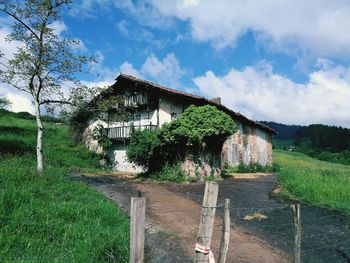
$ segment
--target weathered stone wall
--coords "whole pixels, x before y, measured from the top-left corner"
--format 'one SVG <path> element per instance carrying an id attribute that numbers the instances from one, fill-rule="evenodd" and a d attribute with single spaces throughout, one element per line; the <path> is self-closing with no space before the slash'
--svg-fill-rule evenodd
<path id="1" fill-rule="evenodd" d="M 221 162 L 222 168 L 225 164 L 234 165 L 238 165 L 239 163 L 243 163 L 247 165 L 251 164 L 270 165 L 272 164 L 272 150 L 271 135 L 264 131 L 258 128 L 243 125 L 238 123 L 239 130 L 234 134 L 227 139 L 223 145 L 221 156 Z"/>
<path id="2" fill-rule="evenodd" d="M 272 155 L 273 151 L 272 144 L 272 138 L 271 134 L 265 133 L 266 149 L 266 165 L 272 165 L 273 163 L 273 159 Z"/>
<path id="3" fill-rule="evenodd" d="M 99 125 L 103 125 L 101 126 L 106 127 L 107 125 L 106 123 L 100 120 L 90 123 L 89 125 L 84 131 L 83 136 L 83 140 L 85 144 L 88 149 L 95 152 L 99 154 L 103 151 L 102 147 L 99 146 L 98 141 L 93 139 L 92 137 L 93 129 Z"/>
<path id="4" fill-rule="evenodd" d="M 221 167 L 220 155 L 219 153 L 207 152 L 200 152 L 198 155 L 188 154 L 182 164 L 182 169 L 185 173 L 187 176 L 192 177 L 198 177 L 197 176 L 202 178 L 208 176 L 220 176 L 221 172 Z"/>

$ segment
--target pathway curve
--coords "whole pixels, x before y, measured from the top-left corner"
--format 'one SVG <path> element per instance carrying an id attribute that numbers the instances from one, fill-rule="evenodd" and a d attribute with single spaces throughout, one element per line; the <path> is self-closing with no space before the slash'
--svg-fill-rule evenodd
<path id="1" fill-rule="evenodd" d="M 136 196 L 139 190 L 147 198 L 147 218 L 148 232 L 146 253 L 147 257 L 147 262 L 191 262 L 194 254 L 194 246 L 196 239 L 201 211 L 201 205 L 204 188 L 204 184 L 200 183 L 185 185 L 170 183 L 164 184 L 140 182 L 117 176 L 108 175 L 104 176 L 88 176 L 84 178 L 89 184 L 95 187 L 116 203 L 127 212 L 130 210 L 130 196 Z M 267 262 L 271 263 L 278 262 L 292 262 L 288 254 L 271 245 L 260 236 L 259 237 L 250 232 L 242 225 L 231 229 L 231 235 L 228 262 Z M 219 209 L 216 217 L 212 245 L 212 250 L 216 258 L 218 255 L 222 221 Z M 219 201 L 226 197 L 227 192 L 231 192 L 230 187 L 231 180 L 226 180 L 220 183 L 219 197 Z M 241 198 L 250 198 L 243 195 Z"/>

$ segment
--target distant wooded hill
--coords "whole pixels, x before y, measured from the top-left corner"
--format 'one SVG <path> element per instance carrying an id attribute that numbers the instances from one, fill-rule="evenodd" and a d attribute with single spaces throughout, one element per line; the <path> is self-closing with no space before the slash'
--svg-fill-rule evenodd
<path id="1" fill-rule="evenodd" d="M 304 127 L 306 126 L 294 125 L 288 125 L 280 123 L 273 122 L 267 121 L 262 121 L 259 123 L 261 123 L 270 127 L 278 132 L 278 134 L 274 136 L 275 139 L 282 140 L 295 140 L 296 133 L 297 133 L 300 128 Z"/>
<path id="2" fill-rule="evenodd" d="M 323 125 L 319 124 L 315 124 L 307 126 L 293 125 L 287 125 L 279 123 L 262 121 L 262 123 L 278 131 L 279 134 L 274 137 L 275 139 L 280 140 L 293 140 L 297 146 L 305 148 L 322 149 L 320 150 L 336 153 L 344 151 L 350 149 L 350 129 L 340 127 Z"/>

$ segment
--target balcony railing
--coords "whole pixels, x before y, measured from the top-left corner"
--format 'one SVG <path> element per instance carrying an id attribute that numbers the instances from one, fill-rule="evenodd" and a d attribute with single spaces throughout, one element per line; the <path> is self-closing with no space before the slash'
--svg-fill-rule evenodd
<path id="1" fill-rule="evenodd" d="M 121 127 L 104 128 L 103 131 L 103 135 L 104 135 L 111 139 L 117 139 L 115 140 L 122 139 L 127 139 L 131 137 L 132 126 L 119 126 Z M 153 131 L 154 130 L 158 127 L 155 125 L 149 124 L 151 125 L 143 125 L 133 126 L 134 129 L 137 130 L 141 130 L 148 129 Z"/>
<path id="2" fill-rule="evenodd" d="M 148 104 L 148 97 L 144 94 L 140 93 L 142 94 L 136 94 L 124 97 L 124 106 L 127 107 L 135 107 Z"/>

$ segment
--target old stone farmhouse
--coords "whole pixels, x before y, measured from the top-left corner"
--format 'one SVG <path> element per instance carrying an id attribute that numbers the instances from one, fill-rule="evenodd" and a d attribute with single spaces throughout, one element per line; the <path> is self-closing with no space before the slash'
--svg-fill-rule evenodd
<path id="1" fill-rule="evenodd" d="M 90 121 L 89 125 L 85 130 L 84 135 L 85 143 L 91 150 L 98 151 L 98 146 L 97 142 L 93 140 L 91 135 L 94 128 L 99 124 L 103 125 L 105 134 L 113 140 L 113 144 L 109 149 L 108 154 L 113 166 L 116 170 L 132 172 L 139 170 L 133 164 L 128 162 L 126 158 L 126 153 L 132 125 L 135 129 L 154 129 L 178 117 L 188 107 L 193 104 L 197 106 L 208 104 L 213 105 L 231 116 L 239 128 L 239 130 L 227 139 L 223 146 L 221 154 L 221 165 L 227 163 L 231 165 L 259 163 L 264 166 L 272 164 L 272 147 L 271 138 L 275 131 L 268 127 L 252 120 L 228 108 L 221 104 L 220 98 L 209 100 L 205 98 L 162 86 L 148 81 L 139 79 L 129 75 L 121 74 L 116 78 L 116 82 L 108 88 L 113 94 L 122 95 L 123 101 L 116 106 L 121 107 L 130 112 L 130 117 L 128 121 L 121 122 L 107 123 L 100 120 L 94 120 Z"/>

